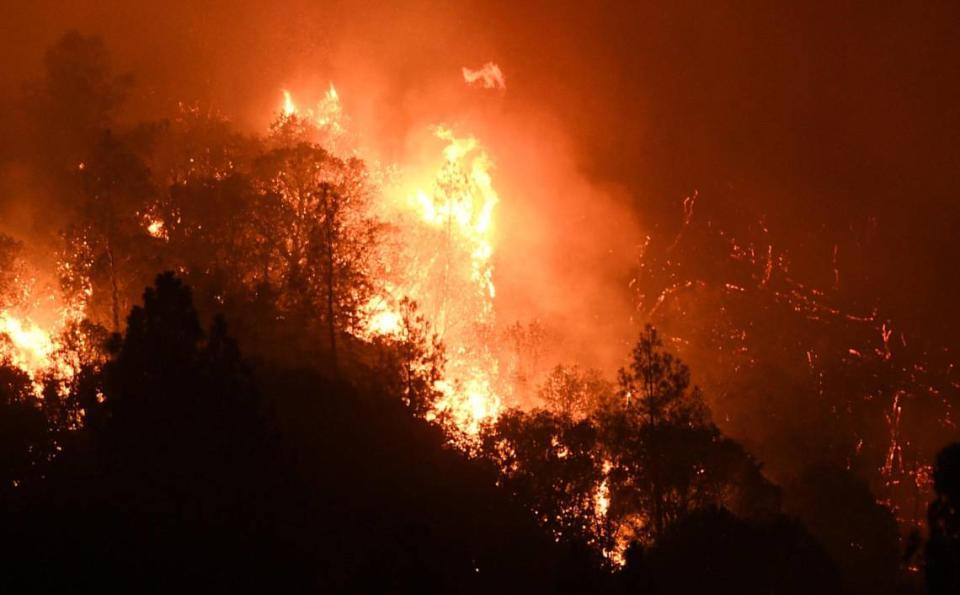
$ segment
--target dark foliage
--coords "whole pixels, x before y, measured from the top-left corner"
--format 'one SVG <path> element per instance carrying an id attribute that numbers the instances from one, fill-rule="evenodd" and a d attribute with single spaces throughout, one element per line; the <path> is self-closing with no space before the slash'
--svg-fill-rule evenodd
<path id="1" fill-rule="evenodd" d="M 525 512 L 496 487 L 495 475 L 446 445 L 442 431 L 412 416 L 398 395 L 359 390 L 316 371 L 261 363 L 254 370 L 242 359 L 221 318 L 205 333 L 200 324 L 188 289 L 173 275 L 161 275 L 130 314 L 127 333 L 113 341 L 113 355 L 98 377 L 81 382 L 88 422 L 45 470 L 45 480 L 21 485 L 2 511 L 3 540 L 15 546 L 4 559 L 2 581 L 7 592 L 354 592 L 485 593 L 506 590 L 542 592 L 554 583 L 568 590 L 571 576 L 591 590 L 602 587 L 607 575 L 586 556 L 557 546 Z M 20 461 L 28 440 L 45 435 L 41 415 L 39 428 L 21 423 L 22 440 L 11 432 L 3 453 Z M 15 410 L 19 395 L 5 406 Z"/>
<path id="2" fill-rule="evenodd" d="M 785 505 L 790 512 L 796 514 L 843 571 L 849 592 L 876 595 L 897 592 L 901 564 L 900 537 L 896 519 L 889 509 L 877 503 L 867 484 L 851 472 L 845 469 L 817 467 L 809 470 L 786 492 L 791 496 Z"/>
<path id="3" fill-rule="evenodd" d="M 779 490 L 763 476 L 760 465 L 738 443 L 723 436 L 709 420 L 698 390 L 689 386 L 689 368 L 665 350 L 654 328 L 647 326 L 634 349 L 630 369 L 621 371 L 620 392 L 616 395 L 609 385 L 577 370 L 555 369 L 543 391 L 550 410 L 508 411 L 483 436 L 482 453 L 498 466 L 504 484 L 557 538 L 591 544 L 600 550 L 613 551 L 617 542 L 636 540 L 651 542 L 672 523 L 705 506 L 722 506 L 744 517 L 757 517 L 779 511 Z M 598 498 L 603 491 L 607 507 L 606 514 L 597 515 Z"/>
<path id="4" fill-rule="evenodd" d="M 938 454 L 934 470 L 934 486 L 937 498 L 929 505 L 928 514 L 929 540 L 926 547 L 926 576 L 929 593 L 933 595 L 943 595 L 960 592 L 960 443 L 955 443 L 946 447 Z"/>
<path id="5" fill-rule="evenodd" d="M 51 454 L 52 443 L 44 413 L 35 401 L 32 384 L 28 376 L 18 369 L 0 361 L 0 499 L 13 495 L 21 482 L 36 478 L 36 466 Z"/>
<path id="6" fill-rule="evenodd" d="M 621 577 L 627 586 L 653 585 L 651 592 L 673 595 L 709 593 L 719 595 L 743 595 L 772 593 L 803 595 L 814 593 L 825 595 L 842 593 L 839 573 L 827 555 L 798 522 L 779 515 L 760 521 L 745 521 L 722 509 L 705 507 L 674 523 L 650 551 L 632 551 Z"/>

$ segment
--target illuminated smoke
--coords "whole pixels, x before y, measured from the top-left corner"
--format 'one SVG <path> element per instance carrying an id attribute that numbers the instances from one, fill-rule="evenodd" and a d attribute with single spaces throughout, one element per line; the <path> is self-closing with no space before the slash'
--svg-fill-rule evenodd
<path id="1" fill-rule="evenodd" d="M 472 70 L 463 66 L 462 71 L 464 80 L 467 84 L 481 87 L 485 89 L 497 89 L 506 90 L 505 78 L 499 66 L 492 62 L 487 62 L 480 69 Z"/>

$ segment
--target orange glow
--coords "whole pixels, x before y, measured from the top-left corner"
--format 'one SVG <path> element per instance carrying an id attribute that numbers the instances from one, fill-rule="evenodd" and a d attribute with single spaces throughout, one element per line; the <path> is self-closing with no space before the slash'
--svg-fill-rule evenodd
<path id="1" fill-rule="evenodd" d="M 149 235 L 155 238 L 165 240 L 169 239 L 168 233 L 166 229 L 164 221 L 160 219 L 155 219 L 148 217 L 145 219 L 146 229 Z"/>
<path id="2" fill-rule="evenodd" d="M 374 336 L 387 336 L 400 338 L 403 330 L 403 316 L 389 305 L 386 300 L 379 296 L 375 296 L 366 306 L 367 326 L 360 331 L 361 338 L 370 338 Z"/>
<path id="3" fill-rule="evenodd" d="M 396 229 L 404 251 L 390 269 L 404 272 L 382 281 L 383 294 L 374 296 L 365 307 L 366 325 L 355 333 L 364 340 L 377 336 L 401 337 L 404 323 L 398 304 L 404 296 L 418 303 L 427 322 L 445 343 L 447 359 L 445 374 L 435 387 L 442 396 L 429 418 L 434 419 L 442 415 L 467 435 L 476 435 L 482 424 L 497 419 L 503 403 L 494 388 L 498 382 L 497 363 L 482 335 L 484 329 L 492 326 L 495 291 L 492 262 L 495 206 L 501 201 L 492 181 L 493 162 L 475 136 L 456 133 L 446 125 L 431 128 L 436 158 L 418 164 L 403 164 L 382 168 L 399 170 L 399 180 L 382 188 L 374 208 Z M 337 140 L 345 131 L 343 114 L 337 89 L 332 84 L 314 109 L 299 109 L 288 91 L 283 92 L 282 118 L 298 117 Z"/>
<path id="4" fill-rule="evenodd" d="M 0 361 L 24 372 L 32 380 L 34 393 L 38 398 L 42 398 L 45 381 L 50 380 L 63 384 L 74 377 L 81 363 L 67 353 L 61 340 L 61 332 L 71 321 L 80 319 L 80 312 L 72 308 L 64 308 L 57 313 L 59 319 L 49 327 L 45 327 L 29 316 L 15 314 L 6 310 L 0 312 Z"/>
<path id="5" fill-rule="evenodd" d="M 281 110 L 282 117 L 288 119 L 294 117 L 299 118 L 321 130 L 325 131 L 335 137 L 343 132 L 342 115 L 342 109 L 338 92 L 332 83 L 314 108 L 301 109 L 297 106 L 290 91 L 282 89 L 283 103 Z"/>
<path id="6" fill-rule="evenodd" d="M 482 326 L 493 324 L 493 301 L 496 294 L 491 260 L 494 250 L 492 235 L 494 209 L 500 199 L 493 185 L 491 160 L 473 136 L 458 137 L 449 128 L 437 127 L 433 133 L 447 144 L 442 149 L 443 161 L 433 177 L 434 189 L 430 192 L 418 187 L 406 201 L 422 223 L 442 233 L 440 248 L 449 254 L 443 254 L 443 275 L 410 285 L 408 291 L 415 292 L 420 289 L 421 295 L 413 297 L 421 302 L 437 304 L 432 324 L 440 332 L 448 350 L 447 376 L 439 387 L 444 396 L 437 405 L 438 411 L 447 413 L 460 430 L 475 435 L 481 424 L 496 420 L 502 406 L 501 398 L 493 390 L 497 380 L 497 364 L 488 347 L 477 335 Z M 459 289 L 473 295 L 449 299 L 444 294 L 449 293 L 450 275 L 457 276 L 464 284 Z M 448 319 L 454 314 L 476 324 L 458 324 Z M 437 245 L 427 245 L 424 250 L 437 250 Z M 450 266 L 461 268 L 451 274 Z"/>
<path id="7" fill-rule="evenodd" d="M 6 354 L 9 358 L 11 364 L 33 376 L 50 366 L 52 356 L 55 350 L 55 346 L 49 332 L 35 325 L 32 321 L 21 319 L 5 311 L 0 314 L 0 335 L 4 335 L 10 342 L 10 348 Z"/>
<path id="8" fill-rule="evenodd" d="M 287 90 L 283 90 L 283 103 L 282 112 L 285 117 L 290 117 L 294 115 L 297 110 L 296 106 L 293 101 L 291 93 Z"/>

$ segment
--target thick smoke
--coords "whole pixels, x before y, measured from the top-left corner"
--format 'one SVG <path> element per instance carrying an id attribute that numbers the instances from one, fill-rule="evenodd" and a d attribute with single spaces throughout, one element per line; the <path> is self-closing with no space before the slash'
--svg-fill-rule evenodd
<path id="1" fill-rule="evenodd" d="M 669 8 L 538 4 L 502 7 L 416 3 L 386 7 L 373 2 L 193 3 L 38 3 L 5 7 L 3 16 L 3 156 L 15 154 L 22 119 L 18 107 L 21 85 L 39 72 L 43 51 L 70 27 L 103 37 L 118 70 L 134 72 L 138 82 L 125 114 L 131 118 L 170 113 L 181 100 L 215 108 L 257 131 L 269 118 L 281 87 L 322 89 L 335 80 L 356 119 L 370 118 L 375 137 L 401 143 L 421 104 L 438 102 L 432 88 L 440 80 L 456 86 L 461 69 L 493 61 L 509 74 L 511 85 L 503 103 L 518 111 L 535 110 L 551 118 L 570 140 L 573 162 L 592 183 L 624 186 L 632 206 L 650 229 L 670 229 L 678 223 L 679 200 L 698 189 L 723 219 L 742 220 L 764 215 L 800 267 L 829 267 L 830 249 L 854 227 L 876 219 L 876 250 L 858 259 L 840 254 L 849 282 L 860 302 L 882 293 L 898 318 L 929 330 L 960 329 L 960 320 L 945 307 L 957 291 L 945 260 L 957 211 L 953 207 L 957 153 L 952 147 L 958 126 L 956 60 L 956 7 L 948 3 L 878 11 L 773 8 L 759 2 L 724 8 L 682 2 Z M 34 202 L 22 173 L 7 159 L 4 164 L 3 216 L 23 224 L 25 216 L 9 203 Z"/>

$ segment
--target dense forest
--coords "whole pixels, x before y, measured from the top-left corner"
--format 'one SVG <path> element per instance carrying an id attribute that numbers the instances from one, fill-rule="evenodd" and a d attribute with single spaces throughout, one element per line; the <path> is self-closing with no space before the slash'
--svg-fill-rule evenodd
<path id="1" fill-rule="evenodd" d="M 24 139 L 18 157 L 58 206 L 49 216 L 58 233 L 45 255 L 66 323 L 44 369 L 22 359 L 9 325 L 0 328 L 0 532 L 6 544 L 0 577 L 5 592 L 638 593 L 820 593 L 877 594 L 954 593 L 960 589 L 960 445 L 946 446 L 930 464 L 933 492 L 925 524 L 905 526 L 845 455 L 827 445 L 785 485 L 775 483 L 756 454 L 721 430 L 692 371 L 655 326 L 643 325 L 615 378 L 576 363 L 559 363 L 525 382 L 533 399 L 467 425 L 450 405 L 444 373 L 461 358 L 442 338 L 486 329 L 452 306 L 443 320 L 432 314 L 438 304 L 397 298 L 395 329 L 372 334 L 370 305 L 396 271 L 397 225 L 371 207 L 383 181 L 376 167 L 337 145 L 335 134 L 312 119 L 282 110 L 264 135 L 244 134 L 222 115 L 183 104 L 176 117 L 133 122 L 117 117 L 135 80 L 111 69 L 108 51 L 99 39 L 71 31 L 45 53 L 45 73 L 23 89 Z M 0 313 L 36 299 L 35 246 L 0 234 Z M 467 262 L 467 284 L 445 273 L 445 301 L 482 301 L 489 272 Z M 462 171 L 444 170 L 438 192 L 452 193 Z M 439 251 L 441 235 L 419 238 Z M 447 272 L 457 266 L 456 254 L 441 264 Z M 538 331 L 517 325 L 513 338 Z"/>

